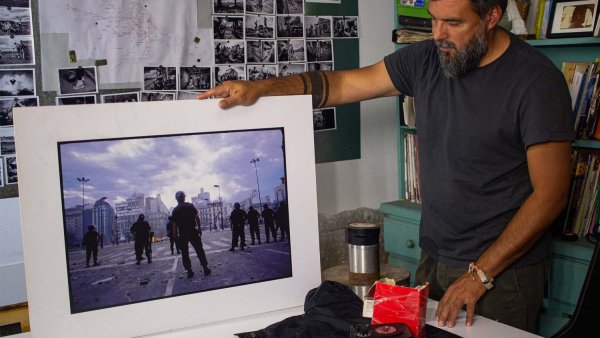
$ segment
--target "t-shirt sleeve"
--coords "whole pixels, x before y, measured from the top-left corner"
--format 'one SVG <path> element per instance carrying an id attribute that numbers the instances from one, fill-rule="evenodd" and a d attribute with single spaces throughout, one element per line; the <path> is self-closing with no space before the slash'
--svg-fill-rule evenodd
<path id="1" fill-rule="evenodd" d="M 526 149 L 531 145 L 553 141 L 573 141 L 575 137 L 570 95 L 562 73 L 556 69 L 551 70 L 540 73 L 540 78 L 533 82 L 530 88 L 520 104 L 520 109 L 519 122 L 521 126 L 522 139 Z"/>
<path id="2" fill-rule="evenodd" d="M 431 50 L 432 41 L 424 41 L 422 42 L 414 43 L 400 49 L 391 54 L 387 55 L 384 59 L 384 63 L 393 84 L 400 93 L 414 97 L 414 89 L 413 85 L 415 80 L 419 78 L 419 75 L 431 55 L 426 51 Z"/>

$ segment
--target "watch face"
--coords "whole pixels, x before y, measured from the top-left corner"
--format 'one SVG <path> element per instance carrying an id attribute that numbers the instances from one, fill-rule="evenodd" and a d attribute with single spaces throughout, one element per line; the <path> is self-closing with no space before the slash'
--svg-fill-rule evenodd
<path id="1" fill-rule="evenodd" d="M 383 325 L 385 326 L 382 326 L 375 328 L 375 332 L 379 334 L 392 334 L 397 332 L 399 330 L 393 326 L 387 325 Z"/>

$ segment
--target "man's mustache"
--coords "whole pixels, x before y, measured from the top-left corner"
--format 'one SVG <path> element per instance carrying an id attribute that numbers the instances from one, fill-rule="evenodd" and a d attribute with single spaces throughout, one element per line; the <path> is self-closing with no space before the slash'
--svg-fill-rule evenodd
<path id="1" fill-rule="evenodd" d="M 448 49 L 449 48 L 456 49 L 456 45 L 453 43 L 449 41 L 445 40 L 435 40 L 435 45 L 439 48 L 444 48 Z"/>

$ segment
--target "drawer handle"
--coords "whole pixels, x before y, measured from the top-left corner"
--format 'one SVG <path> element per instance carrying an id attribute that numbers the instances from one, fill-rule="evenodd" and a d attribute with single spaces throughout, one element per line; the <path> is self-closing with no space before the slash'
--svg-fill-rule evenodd
<path id="1" fill-rule="evenodd" d="M 406 240 L 405 244 L 407 248 L 413 248 L 415 246 L 413 241 L 411 240 Z"/>

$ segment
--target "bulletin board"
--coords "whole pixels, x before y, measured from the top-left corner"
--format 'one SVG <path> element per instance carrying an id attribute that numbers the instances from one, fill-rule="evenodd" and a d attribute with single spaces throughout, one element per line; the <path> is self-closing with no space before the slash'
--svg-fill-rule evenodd
<path id="1" fill-rule="evenodd" d="M 47 34 L 42 31 L 41 37 L 39 27 L 44 25 L 44 19 L 38 20 L 39 0 L 31 0 L 33 19 L 36 60 L 35 71 L 40 105 L 57 105 L 57 96 L 61 96 L 60 88 L 56 88 L 57 78 L 57 69 L 77 67 L 95 67 L 100 74 L 102 67 L 108 67 L 105 59 L 83 59 L 78 57 L 75 63 L 69 54 L 69 37 L 65 34 Z M 318 130 L 314 133 L 316 163 L 322 163 L 360 158 L 360 103 L 335 107 L 335 127 L 330 129 Z M 332 38 L 335 70 L 350 69 L 359 67 L 359 38 Z M 304 2 L 304 16 L 337 16 L 358 18 L 358 7 L 357 0 L 345 0 L 338 4 L 316 3 Z M 110 94 L 115 94 L 139 91 L 143 84 L 139 82 L 132 82 L 115 85 L 107 85 L 99 82 L 97 92 L 87 94 L 86 102 L 93 99 L 97 103 L 103 102 L 103 96 Z M 213 5 L 215 1 L 197 0 L 197 24 L 199 33 L 213 28 Z M 172 62 L 165 60 L 165 65 L 178 65 L 178 61 Z M 207 65 L 208 60 L 203 57 L 199 65 Z M 203 35 L 196 33 L 200 38 L 204 39 Z M 215 66 L 210 61 L 207 66 Z M 195 37 L 190 36 L 190 42 Z"/>

